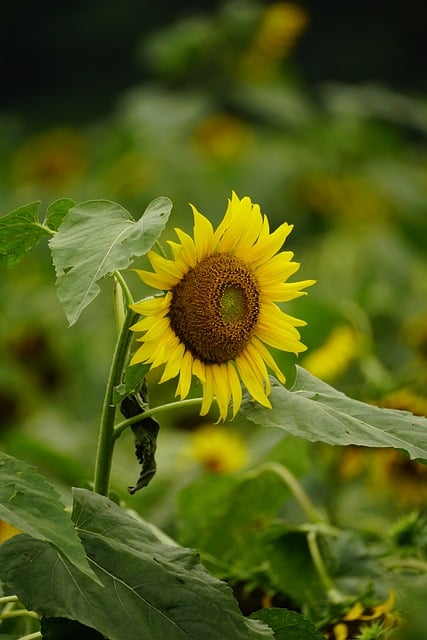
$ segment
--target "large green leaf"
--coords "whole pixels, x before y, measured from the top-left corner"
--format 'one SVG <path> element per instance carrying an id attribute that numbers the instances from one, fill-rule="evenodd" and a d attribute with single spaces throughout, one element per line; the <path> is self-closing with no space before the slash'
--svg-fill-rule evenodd
<path id="1" fill-rule="evenodd" d="M 34 538 L 52 544 L 59 554 L 86 575 L 95 580 L 95 575 L 89 567 L 85 552 L 71 520 L 55 489 L 29 465 L 3 453 L 0 453 L 0 518 Z"/>
<path id="2" fill-rule="evenodd" d="M 69 209 L 76 204 L 72 199 L 62 198 L 52 203 L 47 210 L 45 220 L 41 224 L 39 217 L 40 202 L 38 201 L 27 204 L 15 210 L 0 218 L 0 265 L 8 268 L 12 267 L 17 263 L 44 237 L 50 237 L 58 228 L 63 218 Z"/>
<path id="3" fill-rule="evenodd" d="M 9 268 L 14 266 L 22 258 L 38 243 L 41 238 L 49 235 L 49 230 L 44 228 L 40 223 L 39 218 L 39 213 L 40 201 L 30 203 L 19 208 L 0 218 L 0 265 Z"/>
<path id="4" fill-rule="evenodd" d="M 238 476 L 223 476 L 216 474 L 202 476 L 183 489 L 179 496 L 178 529 L 180 542 L 186 545 L 195 547 L 201 552 L 203 561 L 218 574 L 223 576 L 236 575 L 243 576 L 260 567 L 265 562 L 265 547 L 264 536 L 272 520 L 276 518 L 290 493 L 280 476 L 269 468 L 261 469 Z"/>
<path id="5" fill-rule="evenodd" d="M 369 447 L 389 447 L 405 450 L 413 459 L 427 459 L 427 419 L 407 412 L 380 408 L 350 398 L 315 377 L 298 366 L 296 379 L 290 390 L 274 381 L 270 397 L 272 409 L 267 409 L 247 401 L 242 405 L 241 413 L 248 420 L 267 427 L 279 427 L 287 432 L 311 441 L 319 441 L 334 445 L 357 445 Z"/>
<path id="6" fill-rule="evenodd" d="M 142 256 L 149 250 L 164 228 L 170 214 L 172 203 L 168 198 L 159 197 L 148 205 L 147 209 L 139 220 L 135 221 L 129 212 L 118 204 L 107 200 L 94 200 L 81 203 L 70 209 L 65 216 L 57 233 L 49 242 L 57 275 L 58 296 L 63 306 L 70 325 L 75 323 L 82 312 L 98 294 L 100 290 L 97 282 L 105 276 L 117 270 L 126 269 L 134 256 Z"/>
<path id="7" fill-rule="evenodd" d="M 75 491 L 73 517 L 93 568 L 105 587 L 100 586 L 74 567 L 49 544 L 23 535 L 9 539 L 0 548 L 0 562 L 2 576 L 8 592 L 16 593 L 23 604 L 45 616 L 69 618 L 96 629 L 111 640 L 139 640 L 143 637 L 173 640 L 248 640 L 248 629 L 230 589 L 226 584 L 212 577 L 200 564 L 196 552 L 175 545 L 162 543 L 153 528 L 126 512 L 105 497 L 80 489 Z M 251 628 L 251 637 L 256 638 L 255 629 Z"/>

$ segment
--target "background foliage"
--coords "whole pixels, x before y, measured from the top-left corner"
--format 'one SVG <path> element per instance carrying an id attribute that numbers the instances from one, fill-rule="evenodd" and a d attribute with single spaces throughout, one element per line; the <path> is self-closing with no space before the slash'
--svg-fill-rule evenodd
<path id="1" fill-rule="evenodd" d="M 133 21 L 135 67 L 128 70 L 127 82 L 114 78 L 114 67 L 92 70 L 91 81 L 109 106 L 106 110 L 78 80 L 65 96 L 65 72 L 55 70 L 53 50 L 47 47 L 37 55 L 42 68 L 51 69 L 51 83 L 40 92 L 31 108 L 31 85 L 10 96 L 0 116 L 0 197 L 2 214 L 41 198 L 42 208 L 62 197 L 78 202 L 105 197 L 140 215 L 152 199 L 166 195 L 175 205 L 162 241 L 172 237 L 174 225 L 191 230 L 190 201 L 217 223 L 232 189 L 260 204 L 275 227 L 285 220 L 296 225 L 288 244 L 301 262 L 301 279 L 315 277 L 318 282 L 307 297 L 287 306 L 290 312 L 308 321 L 302 336 L 310 351 L 297 363 L 358 401 L 423 415 L 427 414 L 427 299 L 426 230 L 427 110 L 425 91 L 414 60 L 418 40 L 404 51 L 394 78 L 377 60 L 362 78 L 354 75 L 362 54 L 351 38 L 340 67 L 320 43 L 314 54 L 323 62 L 323 75 L 315 76 L 308 52 L 322 24 L 314 7 L 273 3 L 228 3 L 201 12 L 183 11 L 164 25 L 153 13 L 150 29 Z M 397 609 L 412 611 L 402 638 L 421 638 L 426 627 L 416 607 L 426 586 L 426 467 L 396 450 L 332 446 L 298 440 L 273 426 L 263 427 L 237 421 L 221 428 L 199 418 L 196 412 L 182 410 L 162 418 L 158 454 L 158 472 L 153 483 L 130 499 L 126 490 L 139 476 L 130 433 L 120 439 L 113 474 L 116 497 L 181 543 L 197 549 L 210 572 L 229 581 L 245 615 L 270 604 L 305 614 L 326 632 L 345 615 L 336 602 L 333 607 L 312 560 L 308 534 L 314 531 L 334 587 L 369 605 L 385 601 L 391 587 L 397 592 Z M 99 411 L 114 340 L 110 281 L 99 283 L 103 290 L 90 309 L 83 312 L 76 327 L 69 328 L 53 286 L 55 276 L 46 245 L 42 243 L 12 271 L 2 270 L 0 364 L 0 450 L 33 464 L 55 486 L 64 504 L 72 504 L 70 486 L 86 486 L 92 477 Z M 269 465 L 281 465 L 293 472 L 330 528 L 319 530 L 316 518 L 303 512 L 292 494 Z M 93 4 L 92 24 L 84 23 L 95 44 L 108 34 L 108 13 Z M 173 385 L 157 385 L 152 373 L 148 383 L 153 406 L 172 397 Z M 389 33 L 412 33 L 408 14 L 400 29 L 389 20 L 398 3 L 386 15 Z M 293 359 L 276 353 L 290 386 L 295 374 Z M 391 37 L 385 50 L 371 37 L 389 62 L 402 50 Z M 345 32 L 345 22 L 328 42 L 335 51 Z M 128 277 L 138 297 L 147 293 L 131 272 Z M 54 77 L 63 77 L 53 101 Z M 106 71 L 112 84 L 100 85 Z"/>

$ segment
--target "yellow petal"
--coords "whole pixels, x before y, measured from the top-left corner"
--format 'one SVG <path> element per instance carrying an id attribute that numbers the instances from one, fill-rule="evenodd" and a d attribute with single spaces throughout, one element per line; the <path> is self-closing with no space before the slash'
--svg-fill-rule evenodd
<path id="1" fill-rule="evenodd" d="M 246 349 L 242 354 L 238 356 L 235 360 L 238 371 L 241 378 L 248 391 L 253 398 L 262 405 L 271 408 L 271 405 L 264 391 L 264 381 L 260 379 L 259 372 L 253 361 L 249 357 Z"/>
<path id="2" fill-rule="evenodd" d="M 265 263 L 257 267 L 256 272 L 257 278 L 269 282 L 273 280 L 279 282 L 283 282 L 297 271 L 299 270 L 300 264 L 292 261 L 294 253 L 290 251 L 281 252 L 273 256 Z"/>
<path id="3" fill-rule="evenodd" d="M 193 356 L 189 351 L 185 351 L 185 352 L 181 360 L 181 364 L 178 383 L 176 391 L 176 395 L 179 395 L 181 399 L 186 398 L 189 392 L 191 384 L 192 378 L 192 372 Z"/>
<path id="4" fill-rule="evenodd" d="M 214 394 L 216 398 L 219 409 L 221 420 L 225 420 L 227 416 L 231 393 L 231 389 L 229 383 L 228 368 L 226 363 L 222 363 L 220 364 L 215 364 L 211 365 L 214 385 Z"/>
<path id="5" fill-rule="evenodd" d="M 339 623 L 334 626 L 333 630 L 334 634 L 334 640 L 346 640 L 349 638 L 348 633 L 348 629 L 346 625 L 342 623 Z"/>
<path id="6" fill-rule="evenodd" d="M 170 302 L 172 297 L 170 293 L 165 294 L 167 295 L 146 298 L 131 305 L 130 304 L 130 308 L 141 315 L 146 316 L 159 315 L 163 316 L 169 309 Z"/>
<path id="7" fill-rule="evenodd" d="M 194 217 L 194 242 L 196 251 L 197 259 L 200 263 L 213 249 L 213 228 L 211 223 L 206 217 L 199 213 L 197 209 L 192 205 L 191 205 Z"/>
<path id="8" fill-rule="evenodd" d="M 177 376 L 181 368 L 184 354 L 185 350 L 185 346 L 178 340 L 177 341 L 173 348 L 169 350 L 168 357 L 164 370 L 159 382 L 162 383 L 173 378 Z"/>
<path id="9" fill-rule="evenodd" d="M 210 366 L 206 366 L 205 371 L 205 380 L 206 381 L 202 382 L 203 388 L 203 399 L 200 412 L 200 415 L 206 415 L 211 407 L 214 397 L 214 386 L 213 375 L 212 370 Z"/>
<path id="10" fill-rule="evenodd" d="M 175 232 L 180 240 L 182 247 L 182 251 L 180 257 L 187 264 L 189 269 L 194 267 L 197 261 L 197 256 L 195 244 L 193 240 L 189 235 L 179 228 L 175 228 Z"/>
<path id="11" fill-rule="evenodd" d="M 284 384 L 287 381 L 284 375 L 277 365 L 273 357 L 268 350 L 259 339 L 255 336 L 253 336 L 251 341 L 254 345 L 260 356 L 264 361 L 268 367 L 272 370 L 277 379 Z"/>
<path id="12" fill-rule="evenodd" d="M 284 313 L 274 304 L 265 304 L 261 306 L 259 317 L 255 328 L 254 335 L 267 344 L 280 350 L 298 353 L 306 350 L 306 348 L 300 341 L 300 335 L 294 326 L 304 326 L 305 322 L 292 317 Z"/>
<path id="13" fill-rule="evenodd" d="M 229 383 L 231 391 L 232 397 L 233 412 L 232 417 L 235 417 L 241 405 L 242 399 L 242 392 L 240 380 L 234 364 L 233 362 L 228 362 L 228 371 Z"/>
<path id="14" fill-rule="evenodd" d="M 169 260 L 156 253 L 153 251 L 149 251 L 147 255 L 153 268 L 157 275 L 163 278 L 164 282 L 169 284 L 163 288 L 170 289 L 182 278 L 186 271 L 182 266 L 180 266 L 178 261 Z"/>
<path id="15" fill-rule="evenodd" d="M 293 229 L 293 225 L 291 225 L 284 223 L 273 232 L 273 233 L 262 239 L 260 238 L 254 247 L 248 249 L 246 253 L 246 260 L 254 269 L 258 268 L 263 264 L 270 260 L 280 249 L 284 243 L 287 237 Z"/>

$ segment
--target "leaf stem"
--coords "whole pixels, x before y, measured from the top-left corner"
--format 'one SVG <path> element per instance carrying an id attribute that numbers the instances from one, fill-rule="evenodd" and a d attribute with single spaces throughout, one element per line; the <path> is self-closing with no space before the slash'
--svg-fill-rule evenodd
<path id="1" fill-rule="evenodd" d="M 132 335 L 129 329 L 136 319 L 137 314 L 128 308 L 119 334 L 114 353 L 107 382 L 103 405 L 100 422 L 97 453 L 95 465 L 94 487 L 94 491 L 103 495 L 108 495 L 109 484 L 115 439 L 114 434 L 114 424 L 116 413 L 116 407 L 113 401 L 113 397 L 114 387 L 121 383 L 126 363 Z"/>
<path id="2" fill-rule="evenodd" d="M 341 603 L 345 598 L 336 588 L 331 578 L 328 573 L 319 549 L 317 538 L 317 531 L 313 529 L 307 533 L 307 541 L 312 560 L 320 580 L 326 591 L 328 597 L 332 603 Z"/>
<path id="3" fill-rule="evenodd" d="M 17 639 L 19 640 L 38 640 L 42 638 L 42 636 L 41 632 L 36 632 L 23 636 Z"/>
<path id="4" fill-rule="evenodd" d="M 6 604 L 11 603 L 15 603 L 19 601 L 17 596 L 15 595 L 9 595 L 11 596 L 6 596 L 0 597 L 0 606 Z"/>
<path id="5" fill-rule="evenodd" d="M 29 611 L 25 609 L 14 609 L 14 610 L 3 613 L 0 614 L 0 620 L 3 620 L 18 617 L 29 617 L 37 619 L 39 619 L 39 615 L 35 612 L 33 611 Z"/>
<path id="6" fill-rule="evenodd" d="M 143 419 L 157 414 L 158 413 L 170 411 L 184 407 L 196 406 L 202 403 L 203 399 L 201 396 L 197 398 L 191 398 L 164 404 L 148 409 L 143 412 Z M 115 440 L 129 427 L 141 420 L 141 414 L 137 415 L 117 423 L 114 429 L 113 438 Z"/>
<path id="7" fill-rule="evenodd" d="M 290 490 L 304 513 L 311 522 L 316 523 L 324 523 L 325 519 L 315 507 L 299 482 L 292 472 L 284 466 L 278 463 L 273 462 L 269 462 L 264 464 L 254 472 L 257 473 L 267 471 L 271 471 L 280 477 Z"/>

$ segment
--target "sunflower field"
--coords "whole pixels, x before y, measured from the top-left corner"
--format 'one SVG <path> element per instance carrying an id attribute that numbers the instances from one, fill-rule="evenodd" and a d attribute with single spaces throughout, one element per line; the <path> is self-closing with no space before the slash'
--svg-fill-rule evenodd
<path id="1" fill-rule="evenodd" d="M 103 91 L 88 116 L 73 91 L 33 103 L 29 92 L 22 110 L 11 103 L 0 111 L 0 640 L 421 640 L 427 636 L 427 148 L 427 100 L 422 91 L 406 91 L 384 81 L 308 80 L 298 50 L 318 25 L 306 3 L 229 1 L 203 11 L 190 7 L 152 27 L 132 53 L 145 73 L 115 91 L 112 107 L 102 109 Z M 102 29 L 111 9 L 93 4 L 92 27 Z M 82 38 L 90 26 L 81 22 Z"/>

